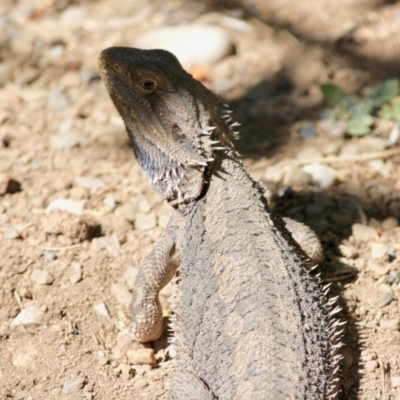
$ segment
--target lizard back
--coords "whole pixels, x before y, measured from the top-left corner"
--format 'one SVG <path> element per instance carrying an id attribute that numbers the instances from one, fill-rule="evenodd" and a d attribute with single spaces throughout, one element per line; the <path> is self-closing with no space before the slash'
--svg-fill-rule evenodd
<path id="1" fill-rule="evenodd" d="M 207 384 L 212 393 L 220 400 L 249 399 L 328 399 L 335 394 L 333 378 L 335 366 L 335 350 L 332 340 L 332 328 L 329 321 L 329 311 L 320 288 L 310 276 L 301 259 L 282 232 L 268 216 L 258 188 L 235 160 L 224 158 L 212 176 L 206 196 L 197 202 L 187 216 L 182 254 L 181 277 L 176 303 L 175 333 L 179 366 L 184 369 L 189 368 Z"/>

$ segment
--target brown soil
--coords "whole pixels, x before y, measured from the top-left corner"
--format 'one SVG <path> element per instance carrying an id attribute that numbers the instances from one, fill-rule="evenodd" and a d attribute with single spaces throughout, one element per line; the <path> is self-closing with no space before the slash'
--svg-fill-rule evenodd
<path id="1" fill-rule="evenodd" d="M 123 331 L 129 322 L 126 316 L 136 268 L 161 236 L 171 210 L 154 193 L 133 157 L 123 127 L 96 72 L 96 59 L 101 50 L 112 45 L 131 45 L 138 34 L 152 27 L 189 22 L 198 19 L 223 26 L 230 31 L 236 53 L 215 65 L 192 71 L 229 103 L 242 127 L 239 145 L 250 173 L 269 187 L 273 209 L 311 225 L 324 244 L 325 260 L 320 269 L 322 281 L 332 283 L 331 295 L 339 295 L 344 333 L 343 361 L 340 376 L 341 399 L 400 399 L 400 317 L 398 313 L 400 272 L 400 237 L 399 156 L 362 161 L 362 153 L 381 151 L 389 146 L 395 124 L 378 120 L 373 133 L 363 138 L 347 138 L 324 120 L 319 83 L 331 81 L 354 93 L 361 93 L 384 78 L 398 74 L 400 47 L 398 32 L 400 5 L 376 0 L 247 1 L 243 2 L 134 0 L 127 2 L 50 0 L 1 1 L 0 7 L 0 243 L 2 258 L 0 262 L 0 399 L 164 399 L 173 369 L 166 334 L 159 340 L 145 346 L 133 342 Z M 336 181 L 323 190 L 310 182 L 299 165 L 282 161 L 348 155 L 353 157 L 330 164 Z M 76 200 L 77 214 L 47 208 L 56 199 Z M 162 301 L 168 311 L 171 286 L 163 290 Z"/>

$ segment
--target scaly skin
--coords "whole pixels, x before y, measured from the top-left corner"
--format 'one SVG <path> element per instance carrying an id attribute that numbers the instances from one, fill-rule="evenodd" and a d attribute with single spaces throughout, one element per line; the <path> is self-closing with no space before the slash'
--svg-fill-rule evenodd
<path id="1" fill-rule="evenodd" d="M 306 266 L 320 260 L 322 254 L 318 239 L 307 227 L 289 219 L 283 219 L 271 214 L 260 187 L 246 173 L 232 143 L 234 134 L 229 112 L 223 109 L 215 96 L 183 70 L 176 58 L 170 53 L 160 50 L 142 50 L 117 47 L 104 50 L 99 59 L 100 72 L 111 97 L 124 122 L 137 158 L 153 186 L 175 209 L 163 239 L 145 260 L 136 279 L 132 304 L 132 335 L 141 342 L 157 339 L 162 334 L 162 314 L 157 294 L 181 266 L 174 308 L 173 326 L 176 351 L 176 372 L 170 386 L 169 399 L 180 400 L 298 399 L 317 400 L 336 398 L 339 337 L 332 315 L 337 312 L 325 298 L 325 293 L 309 274 Z"/>

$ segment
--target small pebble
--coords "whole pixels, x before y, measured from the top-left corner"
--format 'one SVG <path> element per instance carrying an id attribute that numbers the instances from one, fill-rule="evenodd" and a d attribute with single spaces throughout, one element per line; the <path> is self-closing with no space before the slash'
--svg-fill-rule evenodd
<path id="1" fill-rule="evenodd" d="M 394 217 L 389 217 L 382 221 L 381 226 L 383 230 L 388 230 L 396 228 L 399 224 L 398 220 Z"/>
<path id="2" fill-rule="evenodd" d="M 383 284 L 380 284 L 378 288 L 381 293 L 388 294 L 388 293 L 392 294 L 392 291 L 391 287 L 387 284 L 381 283 Z"/>
<path id="3" fill-rule="evenodd" d="M 139 212 L 145 214 L 149 213 L 152 209 L 151 203 L 149 202 L 147 198 L 144 197 L 140 199 L 137 204 L 137 208 Z"/>
<path id="4" fill-rule="evenodd" d="M 391 144 L 393 145 L 397 143 L 400 137 L 400 134 L 399 123 L 395 123 L 391 131 L 390 131 L 388 139 L 390 143 Z"/>
<path id="5" fill-rule="evenodd" d="M 314 138 L 318 136 L 318 134 L 315 128 L 313 123 L 306 121 L 300 124 L 300 133 L 301 137 L 305 139 Z"/>
<path id="6" fill-rule="evenodd" d="M 386 245 L 382 243 L 372 243 L 371 246 L 371 257 L 376 260 L 383 260 L 387 259 L 388 251 L 388 249 Z"/>
<path id="7" fill-rule="evenodd" d="M 117 256 L 119 255 L 121 246 L 117 238 L 108 236 L 102 236 L 104 237 L 94 238 L 91 243 L 94 248 L 101 249 L 106 249 L 109 254 L 113 256 Z"/>
<path id="8" fill-rule="evenodd" d="M 323 156 L 321 151 L 315 147 L 313 147 L 309 146 L 311 147 L 306 147 L 299 151 L 296 156 L 296 159 L 301 160 L 306 160 L 310 159 L 311 160 L 316 159 L 324 157 Z"/>
<path id="9" fill-rule="evenodd" d="M 135 228 L 142 231 L 144 230 L 148 230 L 153 229 L 157 226 L 157 220 L 156 215 L 152 214 L 145 214 L 139 213 L 136 215 L 135 224 Z"/>
<path id="10" fill-rule="evenodd" d="M 151 348 L 143 348 L 139 349 L 133 349 L 128 351 L 127 354 L 128 359 L 131 364 L 148 364 L 152 365 L 156 364 L 155 354 L 153 349 Z"/>
<path id="11" fill-rule="evenodd" d="M 65 381 L 63 385 L 63 389 L 62 390 L 63 394 L 68 394 L 73 393 L 83 388 L 85 384 L 86 383 L 84 378 L 80 378 L 78 379 Z"/>
<path id="12" fill-rule="evenodd" d="M 378 238 L 378 234 L 375 228 L 374 228 L 360 223 L 356 223 L 352 225 L 352 234 L 353 238 L 357 241 L 367 241 Z"/>
<path id="13" fill-rule="evenodd" d="M 386 329 L 394 331 L 398 331 L 400 326 L 400 321 L 399 317 L 397 317 L 392 319 L 386 320 L 382 320 L 382 318 L 379 322 L 380 326 L 384 329 Z"/>
<path id="14" fill-rule="evenodd" d="M 79 176 L 74 178 L 73 183 L 76 186 L 88 189 L 94 190 L 100 187 L 104 186 L 104 182 L 101 179 L 88 177 L 83 176 Z"/>
<path id="15" fill-rule="evenodd" d="M 44 227 L 46 233 L 59 237 L 63 236 L 76 243 L 82 242 L 86 240 L 90 240 L 98 236 L 101 231 L 101 227 L 95 218 L 89 215 L 85 215 L 79 216 L 68 212 L 55 209 L 47 216 Z"/>
<path id="16" fill-rule="evenodd" d="M 136 209 L 135 205 L 130 202 L 128 202 L 116 208 L 114 212 L 116 216 L 121 216 L 127 220 L 128 221 L 133 222 L 135 219 L 136 213 Z"/>
<path id="17" fill-rule="evenodd" d="M 50 141 L 53 148 L 58 149 L 70 149 L 79 146 L 84 142 L 84 138 L 80 135 L 76 134 L 72 134 L 67 133 L 69 134 L 59 134 L 51 136 Z"/>
<path id="18" fill-rule="evenodd" d="M 66 95 L 58 90 L 50 90 L 47 95 L 47 107 L 51 110 L 53 110 L 59 112 L 64 111 L 70 104 L 70 102 Z"/>
<path id="19" fill-rule="evenodd" d="M 112 212 L 116 207 L 117 202 L 113 194 L 110 193 L 106 195 L 103 201 L 103 203 L 105 207 L 106 212 Z"/>
<path id="20" fill-rule="evenodd" d="M 340 246 L 339 244 L 339 249 L 342 255 L 347 258 L 352 259 L 354 259 L 358 257 L 358 250 L 353 246 L 349 244 L 341 244 Z"/>
<path id="21" fill-rule="evenodd" d="M 76 262 L 72 262 L 70 267 L 67 269 L 66 274 L 71 284 L 75 284 L 81 281 L 82 279 L 82 267 L 80 263 Z"/>
<path id="22" fill-rule="evenodd" d="M 368 270 L 374 273 L 374 275 L 378 276 L 378 277 L 387 275 L 389 271 L 389 267 L 386 265 L 381 265 L 375 261 L 371 260 L 367 260 L 367 263 L 366 263 Z"/>
<path id="23" fill-rule="evenodd" d="M 303 186 L 307 185 L 311 183 L 312 179 L 311 175 L 307 173 L 300 168 L 296 167 L 292 167 L 287 170 L 284 175 L 283 181 L 284 185 L 289 186 Z"/>
<path id="24" fill-rule="evenodd" d="M 113 349 L 112 350 L 112 358 L 116 359 L 120 359 L 125 356 L 127 351 L 133 348 L 140 348 L 144 347 L 144 345 L 140 343 L 136 342 L 128 335 L 122 332 L 119 332 L 117 336 L 117 343 Z"/>
<path id="25" fill-rule="evenodd" d="M 392 293 L 385 293 L 382 298 L 381 305 L 381 307 L 385 307 L 387 305 L 391 303 L 394 297 Z"/>
<path id="26" fill-rule="evenodd" d="M 109 318 L 110 316 L 106 306 L 105 303 L 101 302 L 93 306 L 95 311 L 99 316 Z"/>
<path id="27" fill-rule="evenodd" d="M 57 199 L 52 201 L 48 204 L 48 205 L 45 210 L 45 213 L 49 215 L 52 210 L 59 210 L 68 212 L 73 214 L 80 215 L 82 214 L 86 201 L 84 200 L 62 199 Z"/>
<path id="28" fill-rule="evenodd" d="M 341 142 L 339 141 L 328 141 L 322 145 L 320 149 L 324 155 L 329 156 L 337 154 L 340 148 L 341 144 Z"/>
<path id="29" fill-rule="evenodd" d="M 11 362 L 14 367 L 21 368 L 29 368 L 35 365 L 35 359 L 38 354 L 38 350 L 34 347 L 30 345 L 27 345 L 16 349 L 17 350 L 12 354 L 11 358 Z"/>
<path id="30" fill-rule="evenodd" d="M 51 261 L 53 261 L 58 258 L 57 257 L 55 253 L 51 252 L 44 252 L 44 254 L 43 255 L 46 260 Z"/>
<path id="31" fill-rule="evenodd" d="M 334 120 L 330 118 L 326 118 L 319 121 L 317 128 L 321 133 L 331 137 L 334 138 L 340 138 L 344 136 L 346 132 L 347 128 L 347 124 L 343 121 L 340 121 Z"/>
<path id="32" fill-rule="evenodd" d="M 390 276 L 393 280 L 394 281 L 392 282 L 397 281 L 400 279 L 400 272 L 397 270 L 391 270 L 389 274 Z"/>
<path id="33" fill-rule="evenodd" d="M 314 184 L 321 188 L 326 188 L 330 186 L 335 182 L 336 176 L 335 171 L 331 168 L 326 165 L 322 164 L 310 164 L 303 167 L 302 166 L 302 170 L 310 175 Z"/>
<path id="34" fill-rule="evenodd" d="M 364 368 L 366 372 L 371 373 L 375 371 L 376 370 L 378 366 L 378 362 L 375 360 L 368 360 L 370 361 L 366 361 L 364 365 Z"/>
<path id="35" fill-rule="evenodd" d="M 365 349 L 361 351 L 360 357 L 363 362 L 369 361 L 371 360 L 375 360 L 377 358 L 376 355 L 377 354 L 372 353 L 369 349 Z"/>
<path id="36" fill-rule="evenodd" d="M 48 272 L 49 271 L 36 269 L 37 270 L 33 270 L 30 276 L 31 280 L 40 285 L 50 285 L 54 282 L 54 277 Z"/>
<path id="37" fill-rule="evenodd" d="M 400 376 L 391 376 L 391 384 L 393 388 L 395 388 L 400 387 Z"/>
<path id="38" fill-rule="evenodd" d="M 375 137 L 371 135 L 366 135 L 358 141 L 358 144 L 361 148 L 363 152 L 369 152 L 380 151 L 384 150 L 387 146 L 387 140 L 381 137 Z"/>
<path id="39" fill-rule="evenodd" d="M 5 230 L 3 238 L 6 239 L 11 240 L 16 239 L 21 239 L 21 235 L 20 234 L 16 229 L 12 227 L 9 227 Z"/>
<path id="40" fill-rule="evenodd" d="M 39 324 L 42 320 L 47 308 L 46 306 L 36 301 L 32 301 L 24 305 L 25 306 L 15 318 L 11 323 L 11 327 L 15 327 L 19 325 L 24 325 Z"/>

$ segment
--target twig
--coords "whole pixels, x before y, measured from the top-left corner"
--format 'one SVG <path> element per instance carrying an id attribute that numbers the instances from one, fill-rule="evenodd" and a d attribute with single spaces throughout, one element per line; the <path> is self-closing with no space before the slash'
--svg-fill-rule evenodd
<path id="1" fill-rule="evenodd" d="M 295 166 L 300 166 L 315 163 L 319 163 L 328 164 L 340 162 L 359 161 L 367 161 L 376 159 L 392 157 L 400 154 L 400 147 L 397 147 L 379 151 L 357 154 L 350 155 L 336 156 L 332 156 L 317 158 L 295 159 L 282 161 L 269 169 L 280 168 L 288 165 Z"/>
<path id="2" fill-rule="evenodd" d="M 379 362 L 382 373 L 381 372 L 382 390 L 382 399 L 386 399 L 387 386 L 386 373 L 386 369 L 380 356 L 379 353 L 375 353 L 377 354 L 378 362 Z"/>
<path id="3" fill-rule="evenodd" d="M 82 246 L 82 244 L 75 244 L 73 245 L 57 247 L 51 247 L 41 246 L 42 250 L 46 251 L 55 252 L 67 250 L 72 250 L 78 248 Z"/>

